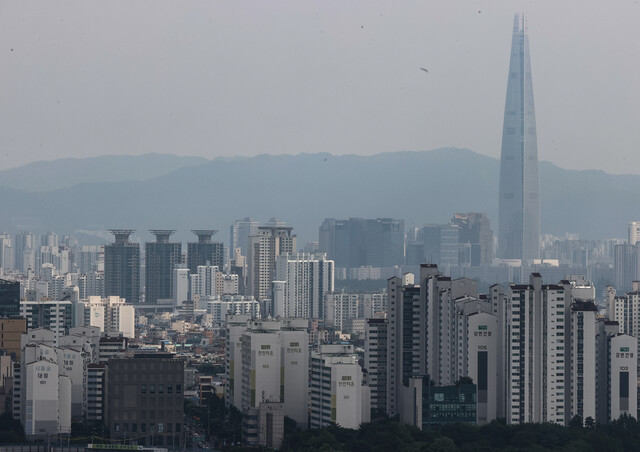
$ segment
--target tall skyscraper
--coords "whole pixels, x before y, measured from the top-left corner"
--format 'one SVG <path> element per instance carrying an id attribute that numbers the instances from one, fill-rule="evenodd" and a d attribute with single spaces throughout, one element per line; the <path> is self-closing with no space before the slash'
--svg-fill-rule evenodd
<path id="1" fill-rule="evenodd" d="M 525 19 L 516 14 L 514 21 L 514 25 L 504 119 L 501 158 L 499 198 L 499 257 L 506 259 L 523 259 L 523 261 L 539 258 L 540 203 L 539 196 L 537 141 L 533 93 L 529 49 L 529 41 Z"/>
<path id="2" fill-rule="evenodd" d="M 125 299 L 130 303 L 138 303 L 140 294 L 140 248 L 138 243 L 129 242 L 129 236 L 135 231 L 131 230 L 109 230 L 115 237 L 115 243 L 109 244 L 105 246 L 105 292 L 106 296 L 118 296 Z"/>
<path id="3" fill-rule="evenodd" d="M 198 242 L 190 242 L 187 246 L 187 267 L 192 274 L 197 273 L 197 267 L 205 265 L 208 266 L 217 266 L 221 272 L 224 267 L 224 247 L 222 242 L 212 242 L 210 238 L 218 232 L 217 230 L 191 230 L 198 238 Z"/>
<path id="4" fill-rule="evenodd" d="M 174 269 L 180 264 L 182 245 L 178 242 L 170 242 L 169 238 L 176 231 L 172 230 L 150 230 L 156 237 L 156 242 L 147 242 L 145 247 L 146 249 L 145 260 L 146 264 L 145 271 L 145 283 L 146 287 L 145 292 L 146 296 L 144 300 L 148 303 L 158 303 L 160 299 L 168 303 L 173 299 L 173 286 L 174 282 L 173 275 Z"/>

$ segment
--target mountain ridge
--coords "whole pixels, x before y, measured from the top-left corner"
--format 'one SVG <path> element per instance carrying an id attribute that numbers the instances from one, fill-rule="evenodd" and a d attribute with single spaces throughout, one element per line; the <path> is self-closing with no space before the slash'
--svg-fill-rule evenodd
<path id="1" fill-rule="evenodd" d="M 308 240 L 317 240 L 317 230 L 324 218 L 369 217 L 405 218 L 405 225 L 447 222 L 455 212 L 486 211 L 492 222 L 492 228 L 497 235 L 497 203 L 499 164 L 497 159 L 462 148 L 442 148 L 429 151 L 404 151 L 377 154 L 373 156 L 319 154 L 273 155 L 263 154 L 253 157 L 217 158 L 191 166 L 184 166 L 146 179 L 92 182 L 88 181 L 46 192 L 30 192 L 0 187 L 0 199 L 5 199 L 0 228 L 6 230 L 35 229 L 71 233 L 75 230 L 97 230 L 115 227 L 122 227 L 144 230 L 158 227 L 179 229 L 176 240 L 192 240 L 188 230 L 198 228 L 214 228 L 223 231 L 217 238 L 228 242 L 227 230 L 235 219 L 251 216 L 263 222 L 275 215 L 293 226 L 301 248 Z M 623 237 L 627 223 L 636 217 L 630 206 L 640 203 L 640 175 L 614 175 L 598 170 L 566 170 L 548 162 L 540 162 L 541 210 L 541 232 L 562 235 L 566 232 L 578 233 L 585 238 Z M 151 237 L 144 231 L 140 237 L 146 239 Z"/>

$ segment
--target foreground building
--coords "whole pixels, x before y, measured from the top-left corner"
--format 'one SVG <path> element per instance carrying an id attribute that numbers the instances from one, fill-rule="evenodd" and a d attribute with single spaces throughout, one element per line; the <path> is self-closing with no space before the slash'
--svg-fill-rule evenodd
<path id="1" fill-rule="evenodd" d="M 344 428 L 357 429 L 362 423 L 370 421 L 370 394 L 369 387 L 362 384 L 362 371 L 352 345 L 332 344 L 321 344 L 317 352 L 312 352 L 311 359 L 310 391 L 311 395 L 311 409 L 310 424 L 312 428 L 321 428 L 336 424 Z"/>
<path id="2" fill-rule="evenodd" d="M 105 425 L 112 439 L 136 438 L 136 442 L 140 445 L 169 446 L 180 447 L 184 420 L 183 406 L 184 362 L 169 353 L 131 353 L 116 356 L 109 359 L 106 372 L 106 389 Z"/>

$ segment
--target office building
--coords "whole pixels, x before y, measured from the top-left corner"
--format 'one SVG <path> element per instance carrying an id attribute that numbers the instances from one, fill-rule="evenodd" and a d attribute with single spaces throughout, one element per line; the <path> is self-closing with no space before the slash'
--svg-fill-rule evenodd
<path id="1" fill-rule="evenodd" d="M 0 355 L 5 354 L 10 357 L 15 361 L 20 361 L 21 355 L 21 335 L 27 332 L 27 324 L 25 318 L 0 318 Z"/>
<path id="2" fill-rule="evenodd" d="M 451 224 L 458 226 L 459 235 L 458 241 L 461 248 L 460 252 L 461 256 L 459 265 L 481 266 L 488 266 L 493 264 L 493 232 L 491 229 L 490 221 L 485 213 L 456 213 L 452 219 Z"/>
<path id="3" fill-rule="evenodd" d="M 17 281 L 11 281 L 3 279 L 0 279 L 0 318 L 16 318 L 20 316 L 20 283 Z"/>
<path id="4" fill-rule="evenodd" d="M 499 256 L 504 259 L 521 259 L 523 263 L 540 257 L 539 241 L 540 229 L 540 205 L 538 181 L 538 157 L 535 114 L 528 35 L 525 18 L 515 14 L 504 117 L 500 170 L 499 195 Z"/>
<path id="5" fill-rule="evenodd" d="M 105 245 L 105 296 L 118 296 L 125 299 L 129 303 L 138 303 L 140 300 L 140 248 L 138 243 L 133 243 L 129 241 L 129 237 L 135 230 L 115 230 L 109 230 L 115 237 L 115 242 L 110 244 Z"/>
<path id="6" fill-rule="evenodd" d="M 458 423 L 464 423 L 475 424 L 477 416 L 476 411 L 477 407 L 476 398 L 476 384 L 465 383 L 461 384 L 446 386 L 430 386 L 426 383 L 423 387 L 422 397 L 423 403 L 422 426 L 422 430 L 437 429 L 445 424 Z"/>
<path id="7" fill-rule="evenodd" d="M 198 242 L 191 242 L 187 244 L 187 267 L 191 274 L 197 274 L 197 266 L 217 266 L 221 272 L 224 267 L 224 246 L 222 242 L 212 242 L 212 236 L 219 232 L 216 230 L 191 230 L 198 238 Z"/>
<path id="8" fill-rule="evenodd" d="M 296 236 L 291 233 L 293 228 L 284 226 L 262 226 L 258 228 L 258 235 L 249 237 L 249 252 L 247 256 L 248 277 L 247 282 L 249 295 L 253 296 L 259 301 L 263 301 L 272 298 L 271 286 L 275 276 L 276 258 L 282 254 L 293 253 L 296 251 Z"/>
<path id="9" fill-rule="evenodd" d="M 135 437 L 139 445 L 169 446 L 180 447 L 185 443 L 181 442 L 184 419 L 183 407 L 184 361 L 169 353 L 136 353 L 124 354 L 110 358 L 107 366 L 105 423 L 110 439 L 120 439 Z"/>
<path id="10" fill-rule="evenodd" d="M 324 220 L 319 229 L 319 246 L 320 252 L 326 253 L 328 258 L 334 261 L 337 267 L 346 268 L 357 268 L 363 266 L 368 266 L 381 268 L 404 265 L 404 220 L 385 218 L 372 219 L 352 218 L 345 220 L 338 220 L 330 218 Z"/>
<path id="11" fill-rule="evenodd" d="M 181 262 L 182 256 L 182 245 L 178 242 L 169 242 L 170 236 L 176 231 L 172 230 L 151 230 L 150 232 L 156 236 L 156 242 L 147 242 L 145 246 L 145 302 L 155 304 L 159 303 L 163 304 L 172 303 L 174 292 L 173 284 L 174 284 L 173 276 L 174 270 L 178 267 Z"/>
<path id="12" fill-rule="evenodd" d="M 241 220 L 236 220 L 230 227 L 230 250 L 234 250 L 239 249 L 242 256 L 247 256 L 249 251 L 249 237 L 258 235 L 258 228 L 261 224 L 252 218 L 248 217 Z"/>
<path id="13" fill-rule="evenodd" d="M 633 281 L 638 280 L 638 257 L 637 246 L 630 244 L 617 244 L 614 248 L 614 259 L 615 287 L 620 292 L 627 292 L 632 290 Z"/>

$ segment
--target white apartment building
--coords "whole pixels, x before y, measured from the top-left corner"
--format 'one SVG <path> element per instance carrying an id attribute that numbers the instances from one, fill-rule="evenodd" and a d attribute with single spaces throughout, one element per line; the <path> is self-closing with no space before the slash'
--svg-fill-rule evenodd
<path id="1" fill-rule="evenodd" d="M 271 321 L 250 320 L 248 316 L 228 315 L 226 324 L 227 334 L 227 344 L 226 348 L 227 360 L 225 395 L 227 404 L 231 404 L 242 410 L 257 409 L 262 402 L 282 402 L 286 416 L 296 421 L 300 428 L 307 428 L 307 422 L 309 355 L 308 347 L 309 341 L 307 330 L 308 324 L 305 319 L 286 319 Z"/>
<path id="2" fill-rule="evenodd" d="M 247 266 L 247 284 L 248 294 L 253 296 L 259 301 L 270 299 L 271 295 L 272 282 L 279 279 L 275 277 L 275 269 L 277 257 L 282 254 L 293 253 L 296 251 L 296 236 L 291 234 L 292 228 L 281 225 L 276 221 L 271 225 L 258 227 L 258 234 L 248 237 Z"/>
<path id="3" fill-rule="evenodd" d="M 100 328 L 100 331 L 106 333 L 121 333 L 124 337 L 131 338 L 135 338 L 135 306 L 125 303 L 124 299 L 117 296 L 110 296 L 106 298 L 96 296 L 92 296 L 87 299 L 80 302 L 77 309 L 78 323 L 85 326 L 94 326 Z"/>
<path id="4" fill-rule="evenodd" d="M 479 425 L 488 423 L 497 418 L 498 392 L 497 380 L 495 371 L 498 367 L 500 353 L 498 341 L 498 317 L 491 313 L 492 306 L 488 301 L 470 297 L 464 297 L 456 301 L 457 317 L 457 330 L 456 334 L 457 350 L 456 356 L 457 366 L 456 380 L 465 377 L 470 377 L 477 386 L 476 410 L 477 416 L 476 421 Z"/>
<path id="5" fill-rule="evenodd" d="M 318 428 L 325 427 L 333 423 L 345 428 L 357 429 L 362 423 L 370 421 L 370 394 L 369 387 L 362 385 L 362 371 L 352 345 L 332 344 L 321 344 L 317 352 L 312 352 L 311 359 L 311 428 Z"/>
<path id="6" fill-rule="evenodd" d="M 242 336 L 247 329 L 252 316 L 244 315 L 237 316 L 231 315 L 226 316 L 226 355 L 225 402 L 227 406 L 233 405 L 240 410 L 242 406 Z"/>
<path id="7" fill-rule="evenodd" d="M 570 305 L 570 292 L 566 294 L 565 287 L 557 285 L 542 285 L 542 278 L 538 273 L 532 273 L 529 285 L 510 285 L 506 298 L 506 326 L 505 331 L 507 375 L 506 401 L 507 423 L 546 422 L 564 424 L 568 421 L 565 416 L 566 391 L 568 387 L 565 362 L 569 338 L 565 326 L 565 315 Z"/>
<path id="8" fill-rule="evenodd" d="M 266 322 L 257 323 L 254 328 L 242 334 L 242 409 L 258 408 L 261 402 L 279 402 L 281 398 L 281 357 L 279 332 L 280 328 L 280 322 Z"/>
<path id="9" fill-rule="evenodd" d="M 608 342 L 608 374 L 607 397 L 609 401 L 608 420 L 610 421 L 618 419 L 621 415 L 627 415 L 637 418 L 637 366 L 638 358 L 637 354 L 638 346 L 637 338 L 621 333 L 609 337 Z"/>
<path id="10" fill-rule="evenodd" d="M 216 296 L 222 294 L 222 275 L 217 266 L 204 265 L 206 266 L 197 266 L 197 274 L 190 274 L 190 291 L 192 299 L 196 294 L 201 297 L 210 296 Z"/>
<path id="11" fill-rule="evenodd" d="M 190 296 L 189 292 L 190 288 L 190 278 L 189 269 L 185 268 L 175 268 L 173 272 L 174 283 L 173 286 L 173 303 L 175 307 L 179 307 L 186 301 L 190 300 Z"/>
<path id="12" fill-rule="evenodd" d="M 236 295 L 225 295 L 207 301 L 209 314 L 211 314 L 213 323 L 225 323 L 227 315 L 247 315 L 251 318 L 260 318 L 260 304 L 252 297 Z"/>
<path id="13" fill-rule="evenodd" d="M 349 320 L 354 319 L 359 317 L 359 310 L 362 294 L 352 293 L 346 293 L 326 293 L 325 299 L 324 317 L 326 326 L 333 326 L 338 330 L 345 330 Z"/>
<path id="14" fill-rule="evenodd" d="M 273 315 L 283 317 L 324 318 L 325 312 L 325 295 L 334 291 L 334 261 L 326 259 L 326 254 L 318 254 L 314 255 L 302 253 L 294 254 L 279 254 L 276 260 L 273 296 Z"/>

